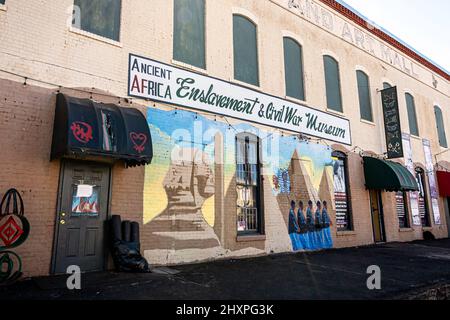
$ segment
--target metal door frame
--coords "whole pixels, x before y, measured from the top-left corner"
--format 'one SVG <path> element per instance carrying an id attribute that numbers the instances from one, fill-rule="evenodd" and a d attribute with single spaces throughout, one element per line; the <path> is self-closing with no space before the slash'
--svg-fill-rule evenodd
<path id="1" fill-rule="evenodd" d="M 56 263 L 57 245 L 60 228 L 59 219 L 59 213 L 61 210 L 62 197 L 62 193 L 64 178 L 64 174 L 67 163 L 75 163 L 97 165 L 102 165 L 109 168 L 109 176 L 108 193 L 106 219 L 107 220 L 111 219 L 112 178 L 113 166 L 107 163 L 99 162 L 88 161 L 69 159 L 60 159 L 60 165 L 57 195 L 56 203 L 55 222 L 52 249 L 50 269 L 50 274 L 55 275 Z M 103 266 L 102 270 L 104 271 L 107 269 L 107 265 L 109 252 L 109 247 L 104 243 L 105 246 L 103 262 Z M 109 236 L 106 229 L 104 235 L 103 241 L 107 240 Z"/>

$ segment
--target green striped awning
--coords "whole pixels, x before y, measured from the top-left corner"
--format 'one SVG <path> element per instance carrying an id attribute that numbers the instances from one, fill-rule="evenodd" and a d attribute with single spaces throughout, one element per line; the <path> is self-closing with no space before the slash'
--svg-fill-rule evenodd
<path id="1" fill-rule="evenodd" d="M 393 191 L 417 191 L 419 190 L 417 182 L 414 176 L 409 171 L 407 168 L 400 164 L 395 162 L 369 157 L 364 157 L 364 169 L 366 185 L 366 189 Z"/>

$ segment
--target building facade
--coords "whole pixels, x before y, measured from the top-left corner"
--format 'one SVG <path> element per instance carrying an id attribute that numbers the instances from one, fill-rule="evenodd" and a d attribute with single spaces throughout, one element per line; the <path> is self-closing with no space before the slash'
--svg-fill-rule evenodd
<path id="1" fill-rule="evenodd" d="M 450 136 L 450 74 L 338 2 L 329 0 L 159 0 L 111 1 L 51 0 L 42 1 L 4 0 L 0 2 L 0 141 L 2 152 L 0 195 L 14 187 L 20 192 L 31 228 L 29 237 L 16 251 L 23 261 L 23 272 L 29 276 L 63 273 L 69 264 L 79 264 L 84 272 L 112 268 L 108 252 L 108 231 L 102 225 L 114 214 L 140 224 L 141 250 L 150 264 L 166 265 L 285 252 L 368 245 L 378 242 L 422 240 L 426 231 L 438 238 L 449 237 L 449 212 L 448 175 L 450 160 L 447 140 Z M 73 112 L 83 118 L 65 131 L 82 146 L 73 152 L 54 153 L 56 141 L 65 140 L 56 129 L 63 122 L 70 121 Z M 144 131 L 130 129 L 124 113 L 137 109 L 149 125 Z M 398 103 L 398 116 L 389 123 L 384 93 L 397 93 L 391 102 Z M 108 131 L 108 112 L 124 116 L 124 130 Z M 96 110 L 99 133 L 89 134 L 90 116 L 82 112 L 87 105 Z M 153 150 L 150 165 L 131 154 L 141 154 L 145 148 Z M 61 118 L 55 116 L 63 101 L 73 110 Z M 321 210 L 316 222 L 317 201 L 327 201 L 327 215 Z M 118 158 L 115 140 L 130 147 Z M 102 153 L 93 152 L 88 144 L 97 139 Z M 298 215 L 299 201 L 304 203 L 303 219 Z M 391 128 L 400 144 L 391 143 L 394 138 L 387 133 Z M 388 152 L 401 154 L 398 158 L 387 160 Z M 13 237 L 14 232 L 3 235 L 3 242 Z"/>

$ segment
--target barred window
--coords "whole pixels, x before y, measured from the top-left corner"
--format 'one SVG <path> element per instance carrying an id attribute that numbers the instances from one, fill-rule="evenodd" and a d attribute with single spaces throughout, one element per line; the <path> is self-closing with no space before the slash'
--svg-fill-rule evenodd
<path id="1" fill-rule="evenodd" d="M 343 112 L 341 92 L 340 81 L 339 69 L 339 65 L 337 61 L 333 57 L 325 55 L 323 58 L 324 60 L 325 79 L 326 85 L 326 89 L 327 105 L 328 109 L 334 110 L 339 112 Z"/>
<path id="2" fill-rule="evenodd" d="M 399 225 L 400 228 L 408 228 L 410 227 L 409 216 L 409 212 L 407 202 L 407 196 L 406 192 L 397 192 L 396 195 L 396 208 Z"/>
<path id="3" fill-rule="evenodd" d="M 199 68 L 206 69 L 205 52 L 205 0 L 174 0 L 174 25 L 173 48 L 173 56 L 175 60 L 195 66 Z"/>
<path id="4" fill-rule="evenodd" d="M 260 205 L 261 189 L 259 163 L 259 150 L 258 139 L 256 136 L 245 133 L 236 136 L 236 178 L 237 200 L 237 229 L 239 234 L 248 233 L 263 233 L 262 224 L 262 215 Z"/>
<path id="5" fill-rule="evenodd" d="M 239 15 L 233 15 L 233 39 L 234 61 L 234 77 L 235 79 L 252 85 L 259 86 L 259 70 L 258 63 L 257 40 L 257 28 L 255 24 L 248 19 Z"/>
<path id="6" fill-rule="evenodd" d="M 6 0 L 0 0 L 0 5 L 2 4 L 6 4 L 5 3 Z"/>
<path id="7" fill-rule="evenodd" d="M 107 38 L 117 41 L 119 41 L 121 8 L 121 0 L 74 0 L 74 5 L 79 7 L 80 19 L 80 28 L 85 31 Z M 75 22 L 78 19 L 74 19 Z"/>
<path id="8" fill-rule="evenodd" d="M 348 179 L 348 171 L 347 156 L 341 152 L 335 151 L 332 155 L 334 162 L 333 166 L 334 182 L 334 192 L 336 212 L 336 223 L 338 231 L 346 231 L 353 230 L 350 199 Z"/>
<path id="9" fill-rule="evenodd" d="M 419 212 L 423 228 L 424 227 L 429 227 L 431 226 L 431 222 L 429 214 L 428 203 L 428 189 L 427 191 L 425 172 L 422 168 L 417 168 L 416 171 L 416 178 L 419 188 L 419 195 L 418 199 L 419 203 Z"/>
<path id="10" fill-rule="evenodd" d="M 283 39 L 284 49 L 285 78 L 286 92 L 286 96 L 292 97 L 301 100 L 305 100 L 303 76 L 303 66 L 302 47 L 294 40 L 285 36 Z"/>
<path id="11" fill-rule="evenodd" d="M 361 119 L 366 120 L 372 122 L 373 120 L 372 107 L 371 103 L 370 86 L 369 77 L 363 72 L 359 70 L 356 71 L 357 76 L 358 94 L 359 98 L 360 112 Z"/>

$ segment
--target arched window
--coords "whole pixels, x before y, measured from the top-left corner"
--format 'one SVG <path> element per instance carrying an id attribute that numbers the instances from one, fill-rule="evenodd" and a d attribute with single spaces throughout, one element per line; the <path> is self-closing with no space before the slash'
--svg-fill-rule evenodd
<path id="1" fill-rule="evenodd" d="M 373 122 L 373 117 L 371 101 L 369 76 L 360 70 L 356 70 L 357 78 L 358 90 L 360 109 L 360 113 L 361 119 Z"/>
<path id="2" fill-rule="evenodd" d="M 334 151 L 332 155 L 333 159 L 334 193 L 335 198 L 336 216 L 336 223 L 338 231 L 347 231 L 353 229 L 352 221 L 350 196 L 349 189 L 348 166 L 347 156 L 343 153 L 338 151 Z"/>
<path id="3" fill-rule="evenodd" d="M 334 110 L 339 112 L 343 112 L 341 92 L 340 83 L 339 66 L 337 61 L 331 56 L 326 55 L 322 58 L 324 59 L 324 63 L 325 77 L 326 87 L 327 105 L 328 109 Z"/>
<path id="4" fill-rule="evenodd" d="M 233 36 L 234 58 L 234 79 L 257 86 L 259 86 L 259 70 L 258 63 L 257 40 L 257 28 L 255 24 L 248 19 L 240 15 L 233 15 Z"/>
<path id="5" fill-rule="evenodd" d="M 383 89 L 388 89 L 392 87 L 391 84 L 387 83 L 388 82 L 383 82 Z"/>
<path id="6" fill-rule="evenodd" d="M 419 132 L 417 118 L 415 105 L 414 98 L 411 94 L 407 93 L 405 95 L 408 117 L 409 122 L 410 134 L 417 136 L 419 136 Z"/>
<path id="7" fill-rule="evenodd" d="M 428 206 L 428 191 L 426 181 L 425 171 L 421 168 L 416 168 L 416 178 L 419 188 L 419 212 L 423 228 L 424 227 L 430 227 L 431 225 Z"/>
<path id="8" fill-rule="evenodd" d="M 434 109 L 436 121 L 437 128 L 440 146 L 446 148 L 448 147 L 445 129 L 443 118 L 442 110 L 437 106 L 435 106 Z"/>
<path id="9" fill-rule="evenodd" d="M 284 49 L 285 78 L 286 92 L 286 96 L 292 97 L 301 100 L 305 100 L 303 74 L 303 66 L 302 47 L 294 40 L 285 36 L 283 39 Z"/>
<path id="10" fill-rule="evenodd" d="M 195 66 L 199 68 L 206 69 L 205 52 L 205 0 L 174 0 L 174 20 L 173 53 L 173 58 L 178 61 L 186 63 Z"/>
<path id="11" fill-rule="evenodd" d="M 74 26 L 78 22 L 80 23 L 79 27 L 83 30 L 91 33 L 117 41 L 120 41 L 120 27 L 121 7 L 122 1 L 120 0 L 99 1 L 85 0 L 74 0 L 74 6 L 78 6 L 80 15 L 79 19 L 73 18 Z"/>
<path id="12" fill-rule="evenodd" d="M 261 207 L 261 181 L 259 163 L 260 165 L 259 143 L 259 139 L 254 135 L 247 133 L 242 133 L 236 136 L 236 180 L 237 202 L 237 230 L 239 234 L 254 233 L 263 233 L 263 225 Z"/>

